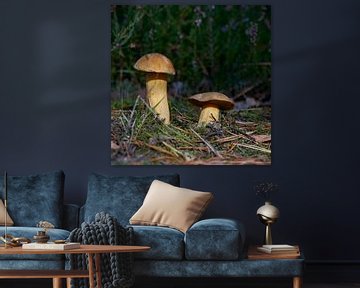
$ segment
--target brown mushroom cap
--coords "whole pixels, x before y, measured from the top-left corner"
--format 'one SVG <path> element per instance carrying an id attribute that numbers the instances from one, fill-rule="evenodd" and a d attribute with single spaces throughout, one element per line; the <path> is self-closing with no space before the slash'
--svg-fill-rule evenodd
<path id="1" fill-rule="evenodd" d="M 218 107 L 223 110 L 229 110 L 233 109 L 235 104 L 234 101 L 225 95 L 221 93 L 215 92 L 205 92 L 207 93 L 202 93 L 191 96 L 188 99 L 191 103 L 197 106 L 202 107 L 206 105 L 214 105 Z"/>
<path id="2" fill-rule="evenodd" d="M 143 56 L 139 59 L 137 61 L 134 65 L 134 68 L 140 71 L 149 72 L 160 73 L 164 73 L 172 75 L 175 75 L 175 70 L 173 65 L 171 61 L 165 56 L 159 53 L 151 53 Z"/>

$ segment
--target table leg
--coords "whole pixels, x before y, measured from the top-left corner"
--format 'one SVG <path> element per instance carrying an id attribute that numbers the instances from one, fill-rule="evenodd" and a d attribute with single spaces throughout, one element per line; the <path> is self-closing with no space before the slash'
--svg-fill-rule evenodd
<path id="1" fill-rule="evenodd" d="M 53 278 L 53 288 L 62 288 L 62 279 L 60 278 Z"/>
<path id="2" fill-rule="evenodd" d="M 102 288 L 101 270 L 101 256 L 98 252 L 95 256 L 95 262 L 96 276 L 97 284 L 97 288 Z"/>
<path id="3" fill-rule="evenodd" d="M 90 253 L 87 254 L 88 258 L 88 263 L 89 279 L 89 288 L 95 288 L 94 277 L 94 265 L 93 258 L 94 254 Z"/>
<path id="4" fill-rule="evenodd" d="M 302 284 L 301 286 L 302 282 L 302 278 L 298 276 L 294 277 L 293 278 L 293 288 L 301 288 Z"/>
<path id="5" fill-rule="evenodd" d="M 66 278 L 66 286 L 67 288 L 71 288 L 71 278 Z"/>

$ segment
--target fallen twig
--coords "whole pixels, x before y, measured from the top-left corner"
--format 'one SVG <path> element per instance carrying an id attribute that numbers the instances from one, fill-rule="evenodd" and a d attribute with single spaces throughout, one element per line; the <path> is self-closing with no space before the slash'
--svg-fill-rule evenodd
<path id="1" fill-rule="evenodd" d="M 243 135 L 234 135 L 232 136 L 228 136 L 230 137 L 221 138 L 214 141 L 221 144 L 228 142 L 231 142 L 236 140 L 240 138 L 244 138 L 247 139 L 249 138 Z"/>
<path id="2" fill-rule="evenodd" d="M 178 156 L 180 156 L 187 161 L 188 160 L 190 160 L 185 154 L 178 150 L 177 149 L 166 142 L 164 141 L 162 141 L 162 144 L 169 148 L 170 150 Z"/>
<path id="3" fill-rule="evenodd" d="M 237 144 L 237 146 L 241 146 L 242 147 L 251 149 L 259 151 L 266 153 L 271 153 L 271 150 L 261 147 L 259 147 L 254 145 L 244 144 L 239 144 L 241 143 Z"/>
<path id="4" fill-rule="evenodd" d="M 141 141 L 137 141 L 135 142 L 138 146 L 143 145 L 144 145 L 152 149 L 161 153 L 163 153 L 170 156 L 175 157 L 173 156 L 177 157 L 177 155 L 172 152 L 160 147 L 146 143 L 145 143 Z"/>
<path id="5" fill-rule="evenodd" d="M 223 157 L 212 145 L 198 134 L 194 129 L 190 127 L 190 129 L 199 139 L 205 143 L 214 154 L 220 158 L 224 158 Z"/>
<path id="6" fill-rule="evenodd" d="M 182 147 L 178 147 L 178 150 L 195 150 L 204 151 L 208 151 L 208 148 L 204 147 L 197 147 L 189 146 L 186 146 Z"/>

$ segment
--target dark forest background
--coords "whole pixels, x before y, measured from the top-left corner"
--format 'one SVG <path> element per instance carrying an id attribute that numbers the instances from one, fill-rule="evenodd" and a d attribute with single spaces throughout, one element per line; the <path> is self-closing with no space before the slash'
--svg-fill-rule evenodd
<path id="1" fill-rule="evenodd" d="M 184 97 L 199 93 L 211 91 L 219 91 L 236 100 L 245 102 L 245 97 L 253 98 L 253 106 L 260 104 L 265 100 L 270 105 L 271 75 L 271 6 L 259 5 L 148 5 L 139 6 L 113 5 L 112 9 L 111 28 L 111 69 L 112 99 L 113 107 L 121 107 L 121 103 L 126 104 L 133 102 L 144 84 L 144 77 L 133 68 L 134 63 L 142 56 L 152 52 L 156 52 L 166 55 L 174 64 L 176 74 L 170 82 L 169 93 L 171 97 Z"/>

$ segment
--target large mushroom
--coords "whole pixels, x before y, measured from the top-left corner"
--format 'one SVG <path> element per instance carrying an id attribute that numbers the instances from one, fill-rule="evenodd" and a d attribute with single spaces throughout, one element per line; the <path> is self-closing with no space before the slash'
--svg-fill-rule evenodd
<path id="1" fill-rule="evenodd" d="M 157 53 L 151 53 L 143 56 L 134 64 L 134 69 L 141 71 L 146 72 L 146 93 L 149 104 L 154 110 L 158 115 L 159 118 L 164 120 L 165 125 L 170 123 L 170 114 L 167 96 L 167 80 L 168 74 L 175 75 L 175 70 L 171 61 L 165 56 L 161 54 Z"/>
<path id="2" fill-rule="evenodd" d="M 201 107 L 201 111 L 198 123 L 198 126 L 205 126 L 211 122 L 219 121 L 220 114 L 220 110 L 229 110 L 233 109 L 234 105 L 234 101 L 225 95 L 221 93 L 215 92 L 209 92 L 205 93 L 202 93 L 191 96 L 188 99 L 191 103 L 197 106 Z"/>

